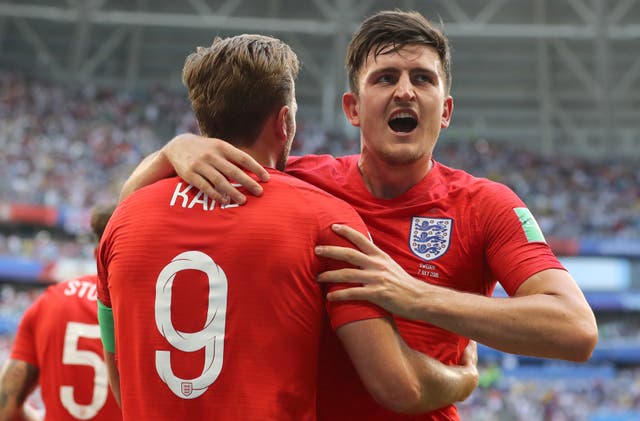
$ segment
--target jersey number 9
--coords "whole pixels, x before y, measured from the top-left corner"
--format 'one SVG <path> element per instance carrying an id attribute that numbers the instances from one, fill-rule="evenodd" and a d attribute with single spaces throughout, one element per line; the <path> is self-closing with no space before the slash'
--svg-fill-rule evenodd
<path id="1" fill-rule="evenodd" d="M 184 352 L 195 352 L 204 348 L 205 355 L 202 373 L 198 377 L 191 379 L 182 379 L 175 375 L 171 366 L 170 351 L 157 350 L 155 354 L 155 363 L 157 373 L 175 395 L 183 399 L 194 399 L 205 393 L 209 386 L 215 382 L 221 371 L 223 362 L 228 281 L 225 272 L 207 255 L 198 251 L 187 251 L 178 255 L 161 271 L 156 282 L 155 311 L 155 319 L 157 328 L 161 335 L 175 348 Z M 177 273 L 186 270 L 197 270 L 206 274 L 209 286 L 207 314 L 206 321 L 201 331 L 190 333 L 177 330 L 173 325 L 171 318 L 171 303 L 173 282 Z"/>

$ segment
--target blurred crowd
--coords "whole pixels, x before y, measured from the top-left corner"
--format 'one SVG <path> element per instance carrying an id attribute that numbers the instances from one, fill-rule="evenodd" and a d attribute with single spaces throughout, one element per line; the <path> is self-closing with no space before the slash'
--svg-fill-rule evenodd
<path id="1" fill-rule="evenodd" d="M 506 184 L 516 191 L 532 211 L 546 235 L 561 238 L 610 237 L 634 239 L 640 239 L 640 180 L 640 157 L 634 157 L 624 160 L 603 157 L 596 161 L 576 156 L 558 155 L 544 156 L 537 152 L 511 143 L 491 143 L 481 139 L 471 142 L 439 143 L 435 155 L 438 160 L 453 167 L 462 168 L 476 176 L 489 178 Z"/>
<path id="2" fill-rule="evenodd" d="M 546 421 L 618 421 L 638 419 L 640 408 L 640 368 L 618 369 L 612 378 L 575 379 L 569 378 L 542 379 L 500 378 L 490 384 L 482 385 L 474 391 L 470 398 L 458 406 L 462 420 L 504 421 L 529 421 L 533 420 Z M 492 367 L 480 367 L 481 376 L 487 372 Z"/>
<path id="3" fill-rule="evenodd" d="M 86 208 L 96 203 L 111 200 L 116 196 L 122 181 L 142 158 L 167 140 L 158 137 L 161 132 L 193 130 L 191 114 L 183 97 L 160 88 L 137 94 L 92 86 L 67 86 L 31 81 L 16 73 L 0 72 L 0 151 L 0 176 L 4 181 L 0 188 L 1 197 L 6 201 L 60 207 Z"/>
<path id="4" fill-rule="evenodd" d="M 115 198 L 125 178 L 142 158 L 165 143 L 174 134 L 197 129 L 185 95 L 157 87 L 135 93 L 91 86 L 65 86 L 30 80 L 19 74 L 0 71 L 0 176 L 0 196 L 4 202 L 25 203 L 67 208 L 83 209 Z M 491 142 L 480 139 L 455 142 L 443 141 L 437 146 L 435 156 L 442 163 L 464 169 L 477 176 L 487 177 L 508 184 L 525 200 L 547 235 L 563 238 L 594 237 L 640 238 L 640 158 L 613 161 L 605 157 L 597 161 L 569 156 L 545 156 L 516 144 Z M 332 153 L 337 155 L 358 152 L 358 135 L 348 136 L 323 130 L 311 122 L 301 121 L 293 150 L 293 154 L 314 153 Z"/>
<path id="5" fill-rule="evenodd" d="M 0 162 L 0 202 L 35 204 L 65 209 L 88 210 L 93 204 L 111 201 L 116 198 L 123 181 L 141 159 L 178 132 L 198 131 L 185 95 L 157 87 L 134 93 L 89 85 L 70 86 L 30 80 L 19 74 L 5 71 L 0 73 Z M 610 237 L 640 239 L 640 169 L 638 158 L 615 162 L 605 157 L 598 161 L 568 156 L 544 156 L 520 145 L 479 140 L 453 142 L 444 140 L 437 146 L 435 156 L 442 163 L 467 170 L 475 175 L 501 181 L 514 189 L 532 210 L 546 235 L 558 238 Z M 0 232 L 0 254 L 54 260 L 63 257 L 92 257 L 91 238 L 54 238 L 44 231 L 28 235 Z M 312 122 L 301 121 L 292 154 L 331 153 L 337 155 L 358 152 L 358 137 L 324 130 Z"/>

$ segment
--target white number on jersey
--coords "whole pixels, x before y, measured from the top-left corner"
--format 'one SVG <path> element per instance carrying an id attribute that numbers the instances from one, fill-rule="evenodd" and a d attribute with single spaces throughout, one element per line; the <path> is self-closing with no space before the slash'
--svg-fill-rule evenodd
<path id="1" fill-rule="evenodd" d="M 160 377 L 167 385 L 174 394 L 183 399 L 194 399 L 205 393 L 209 386 L 215 382 L 221 371 L 223 362 L 225 325 L 227 300 L 227 279 L 223 270 L 207 255 L 198 251 L 188 251 L 178 255 L 160 272 L 156 284 L 155 313 L 156 326 L 161 335 L 175 348 L 184 352 L 194 352 L 205 348 L 205 354 L 203 370 L 200 376 L 193 379 L 183 379 L 176 376 L 173 372 L 170 359 L 170 351 L 156 351 L 155 357 L 156 369 Z M 189 333 L 176 330 L 172 323 L 171 316 L 171 303 L 173 282 L 177 273 L 184 270 L 197 270 L 203 272 L 207 275 L 209 286 L 207 318 L 203 329 L 197 332 Z"/>
<path id="2" fill-rule="evenodd" d="M 93 418 L 104 406 L 108 395 L 108 377 L 106 365 L 100 355 L 92 351 L 78 349 L 79 338 L 100 339 L 100 327 L 96 324 L 87 324 L 75 322 L 69 322 L 66 327 L 62 361 L 65 365 L 82 365 L 92 367 L 94 370 L 93 394 L 91 402 L 86 405 L 78 404 L 74 399 L 74 386 L 61 386 L 60 391 L 60 397 L 62 404 L 75 419 L 85 420 Z"/>

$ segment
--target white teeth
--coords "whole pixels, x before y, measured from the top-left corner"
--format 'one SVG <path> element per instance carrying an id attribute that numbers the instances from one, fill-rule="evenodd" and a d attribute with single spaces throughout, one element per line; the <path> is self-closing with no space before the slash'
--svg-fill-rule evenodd
<path id="1" fill-rule="evenodd" d="M 408 112 L 399 112 L 397 113 L 392 115 L 392 119 L 399 118 L 415 118 L 413 114 Z"/>

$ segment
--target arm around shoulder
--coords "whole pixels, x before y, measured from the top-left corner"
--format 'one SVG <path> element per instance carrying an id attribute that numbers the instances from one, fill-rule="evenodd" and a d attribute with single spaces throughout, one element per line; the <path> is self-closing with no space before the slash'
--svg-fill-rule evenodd
<path id="1" fill-rule="evenodd" d="M 137 190 L 145 186 L 175 174 L 173 167 L 161 150 L 157 150 L 143 159 L 124 183 L 120 193 L 119 200 L 121 202 Z"/>
<path id="2" fill-rule="evenodd" d="M 167 177 L 178 175 L 190 184 L 207 194 L 211 199 L 224 203 L 231 201 L 241 204 L 245 203 L 246 197 L 230 179 L 247 188 L 251 194 L 258 196 L 262 194 L 262 188 L 259 182 L 253 179 L 245 170 L 254 174 L 262 181 L 268 181 L 270 175 L 259 163 L 246 152 L 221 139 L 209 138 L 189 133 L 184 133 L 176 136 L 161 149 L 146 157 L 138 166 L 124 184 L 120 196 L 120 202 L 138 189 Z"/>

